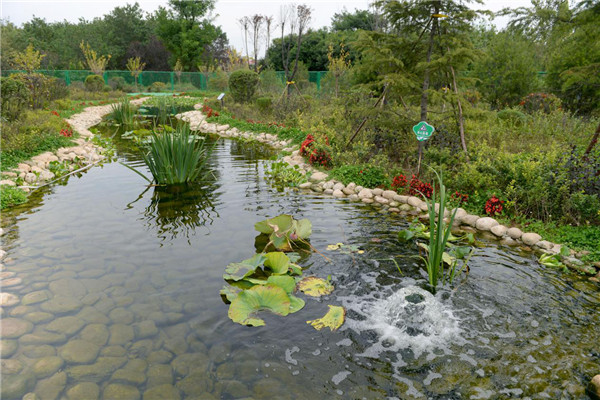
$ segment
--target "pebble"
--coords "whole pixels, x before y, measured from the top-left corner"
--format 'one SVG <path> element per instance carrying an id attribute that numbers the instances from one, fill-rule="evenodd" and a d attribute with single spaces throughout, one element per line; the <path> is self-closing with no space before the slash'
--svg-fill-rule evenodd
<path id="1" fill-rule="evenodd" d="M 30 322 L 25 320 L 14 318 L 3 318 L 0 325 L 0 337 L 3 339 L 13 339 L 18 338 L 32 331 L 33 329 L 33 324 Z"/>
<path id="2" fill-rule="evenodd" d="M 71 340 L 59 351 L 59 355 L 68 363 L 81 364 L 88 364 L 93 362 L 97 357 L 100 350 L 99 346 L 93 343 L 83 340 Z"/>
<path id="3" fill-rule="evenodd" d="M 81 331 L 80 336 L 81 339 L 99 346 L 103 346 L 107 343 L 109 336 L 109 330 L 105 325 L 101 324 L 89 324 Z"/>
<path id="4" fill-rule="evenodd" d="M 57 356 L 50 356 L 39 359 L 34 365 L 33 370 L 34 374 L 39 378 L 44 378 L 54 374 L 64 365 L 64 360 Z"/>
<path id="5" fill-rule="evenodd" d="M 112 383 L 105 388 L 103 392 L 103 398 L 106 399 L 132 400 L 136 400 L 140 399 L 140 394 L 138 389 L 132 385 L 128 385 L 116 383 Z"/>
<path id="6" fill-rule="evenodd" d="M 39 303 L 47 300 L 51 297 L 49 292 L 45 290 L 40 290 L 42 291 L 36 291 L 28 293 L 24 296 L 23 295 L 22 304 L 26 305 L 30 305 Z"/>
<path id="7" fill-rule="evenodd" d="M 522 239 L 523 243 L 529 246 L 533 246 L 541 240 L 541 236 L 539 234 L 533 233 L 525 233 L 521 236 L 521 241 Z"/>
<path id="8" fill-rule="evenodd" d="M 68 400 L 84 400 L 82 399 L 91 400 L 97 400 L 100 394 L 100 390 L 99 386 L 95 383 L 91 382 L 83 382 L 77 384 L 69 389 L 66 393 Z"/>
<path id="9" fill-rule="evenodd" d="M 81 330 L 86 323 L 82 320 L 74 316 L 68 316 L 64 317 L 61 317 L 54 320 L 43 328 L 48 331 L 63 334 L 67 336 L 71 336 Z"/>
<path id="10" fill-rule="evenodd" d="M 20 302 L 19 297 L 15 295 L 10 293 L 3 292 L 1 293 L 0 294 L 0 306 L 4 307 L 8 307 L 13 306 L 19 303 Z"/>

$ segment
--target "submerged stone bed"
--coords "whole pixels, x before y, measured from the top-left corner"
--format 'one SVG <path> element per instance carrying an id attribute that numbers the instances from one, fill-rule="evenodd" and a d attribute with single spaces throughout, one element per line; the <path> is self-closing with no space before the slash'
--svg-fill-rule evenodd
<path id="1" fill-rule="evenodd" d="M 275 135 L 263 133 L 243 132 L 234 127 L 207 122 L 203 113 L 199 110 L 202 105 L 197 103 L 194 110 L 179 114 L 176 116 L 189 123 L 191 131 L 198 131 L 230 138 L 251 139 L 291 153 L 291 155 L 283 157 L 283 161 L 292 166 L 298 166 L 301 173 L 308 174 L 308 181 L 300 185 L 300 189 L 332 196 L 341 199 L 346 199 L 353 202 L 362 202 L 380 208 L 385 211 L 403 216 L 415 216 L 422 220 L 429 221 L 428 208 L 426 202 L 415 196 L 400 195 L 393 190 L 389 190 L 365 188 L 352 183 L 345 185 L 341 182 L 329 178 L 327 174 L 317 170 L 305 162 L 304 158 L 299 154 L 299 150 L 291 145 L 292 140 L 282 141 Z M 501 244 L 511 246 L 521 246 L 526 250 L 559 255 L 562 245 L 545 240 L 539 234 L 531 232 L 524 232 L 516 227 L 509 227 L 502 225 L 493 218 L 469 214 L 462 208 L 458 207 L 452 229 L 467 232 L 481 232 L 489 238 L 499 240 Z M 588 278 L 595 282 L 600 282 L 600 263 L 596 263 L 592 266 L 586 265 L 573 254 L 568 257 L 563 257 L 562 261 L 570 268 L 581 273 L 595 276 Z M 450 211 L 446 210 L 445 216 L 450 217 Z M 436 213 L 440 204 L 435 203 Z"/>

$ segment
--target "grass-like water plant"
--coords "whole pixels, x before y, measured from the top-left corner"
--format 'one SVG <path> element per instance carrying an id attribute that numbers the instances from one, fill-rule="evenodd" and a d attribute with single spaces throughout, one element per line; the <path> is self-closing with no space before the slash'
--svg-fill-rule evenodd
<path id="1" fill-rule="evenodd" d="M 434 170 L 439 186 L 439 194 L 434 187 L 431 201 L 424 195 L 422 196 L 428 207 L 430 231 L 429 240 L 429 245 L 421 244 L 428 254 L 422 258 L 426 265 L 430 284 L 434 289 L 437 287 L 439 280 L 452 282 L 457 272 L 457 262 L 446 251 L 447 244 L 451 234 L 451 229 L 457 210 L 455 209 L 447 223 L 445 220 L 445 214 L 448 198 L 445 185 L 443 183 L 443 178 L 442 174 Z M 436 214 L 436 199 L 440 205 Z M 449 267 L 445 270 L 444 262 L 448 263 Z"/>
<path id="2" fill-rule="evenodd" d="M 214 146 L 207 145 L 203 139 L 191 134 L 188 125 L 177 126 L 174 131 L 158 134 L 152 131 L 148 151 L 143 154 L 143 158 L 153 177 L 153 181 L 132 167 L 125 165 L 143 177 L 150 182 L 162 185 L 180 184 L 193 182 L 201 179 L 210 173 L 207 163 Z"/>
<path id="3" fill-rule="evenodd" d="M 119 124 L 123 126 L 132 126 L 135 124 L 137 111 L 137 107 L 132 104 L 128 98 L 124 98 L 118 103 L 111 105 L 111 112 L 109 117 L 114 123 Z"/>

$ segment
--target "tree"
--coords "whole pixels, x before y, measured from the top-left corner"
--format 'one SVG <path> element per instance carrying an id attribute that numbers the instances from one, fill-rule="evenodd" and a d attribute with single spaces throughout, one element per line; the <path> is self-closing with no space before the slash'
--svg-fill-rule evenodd
<path id="1" fill-rule="evenodd" d="M 33 45 L 29 44 L 24 52 L 20 52 L 14 55 L 13 61 L 17 69 L 24 70 L 29 74 L 31 74 L 36 70 L 40 68 L 41 62 L 45 55 L 41 54 L 37 51 L 35 51 Z"/>
<path id="2" fill-rule="evenodd" d="M 363 30 L 370 31 L 375 30 L 375 15 L 371 12 L 367 10 L 361 10 L 355 9 L 354 14 L 344 10 L 340 13 L 335 13 L 331 21 L 331 27 L 332 31 L 350 31 Z"/>
<path id="3" fill-rule="evenodd" d="M 83 41 L 80 43 L 80 47 L 86 61 L 87 66 L 94 74 L 98 75 L 102 75 L 112 55 L 104 55 L 98 56 L 95 50 L 93 50 L 89 44 Z"/>
<path id="4" fill-rule="evenodd" d="M 143 20 L 143 11 L 137 2 L 132 5 L 128 4 L 122 7 L 115 7 L 109 14 L 105 15 L 103 19 L 106 29 L 104 40 L 112 45 L 111 52 L 113 57 L 114 65 L 122 69 L 126 64 L 128 60 L 126 54 L 131 42 L 147 43 L 148 39 L 152 36 L 152 28 L 147 20 Z"/>
<path id="5" fill-rule="evenodd" d="M 303 39 L 303 35 L 308 27 L 311 19 L 311 9 L 305 5 L 292 6 L 294 5 L 281 6 L 280 24 L 281 28 L 281 38 L 282 44 L 281 51 L 283 67 L 287 84 L 287 91 L 288 97 L 291 93 L 291 88 L 290 84 L 294 79 L 298 70 L 298 65 L 300 49 Z M 291 48 L 293 43 L 291 40 L 285 41 L 287 28 L 288 36 L 296 35 L 296 43 L 295 56 L 292 69 Z"/>
<path id="6" fill-rule="evenodd" d="M 535 91 L 539 86 L 537 74 L 541 66 L 535 55 L 535 45 L 521 33 L 505 31 L 499 33 L 492 30 L 479 32 L 483 40 L 481 47 L 483 55 L 473 66 L 473 76 L 478 79 L 477 88 L 491 105 L 497 108 L 502 108 L 508 105 L 515 105 L 526 95 Z"/>
<path id="7" fill-rule="evenodd" d="M 166 48 L 160 39 L 153 34 L 146 43 L 137 41 L 130 43 L 126 53 L 126 58 L 139 57 L 145 61 L 147 69 L 153 71 L 170 71 L 171 67 L 169 64 L 169 59 L 172 55 Z"/>
<path id="8" fill-rule="evenodd" d="M 175 73 L 178 79 L 178 84 L 181 84 L 180 78 L 183 71 L 183 66 L 180 60 L 178 59 L 175 64 L 173 68 L 173 70 Z"/>
<path id="9" fill-rule="evenodd" d="M 600 28 L 600 3 L 589 1 L 581 1 L 573 11 L 571 19 L 555 25 L 551 38 L 549 46 L 547 83 L 552 90 L 562 98 L 564 104 L 573 111 L 583 114 L 590 114 L 600 109 Z"/>
<path id="10" fill-rule="evenodd" d="M 423 73 L 420 106 L 420 121 L 427 121 L 428 111 L 429 89 L 432 83 L 444 86 L 452 86 L 454 93 L 457 104 L 457 120 L 463 152 L 467 153 L 462 110 L 456 78 L 456 70 L 463 68 L 476 57 L 470 37 L 472 29 L 472 23 L 479 14 L 466 5 L 472 0 L 450 0 L 446 1 L 436 0 L 421 1 L 417 0 L 391 1 L 384 0 L 379 2 L 382 7 L 382 11 L 394 31 L 404 43 L 405 51 L 415 55 L 416 65 L 404 64 Z M 421 33 L 416 37 L 416 31 Z M 437 80 L 432 82 L 432 78 Z"/>
<path id="11" fill-rule="evenodd" d="M 246 59 L 248 68 L 250 67 L 249 62 L 249 57 L 248 38 L 248 34 L 250 23 L 250 17 L 246 16 L 244 16 L 238 20 L 238 24 L 239 24 L 243 32 L 245 48 L 246 52 Z"/>
<path id="12" fill-rule="evenodd" d="M 266 49 L 265 53 L 267 52 L 271 44 L 271 28 L 273 24 L 274 18 L 273 16 L 264 16 L 266 39 L 266 45 L 265 49 Z"/>
<path id="13" fill-rule="evenodd" d="M 140 57 L 137 57 L 133 58 L 129 58 L 126 66 L 129 71 L 134 78 L 135 82 L 136 90 L 137 88 L 138 82 L 138 78 L 141 73 L 143 70 L 146 64 L 141 62 L 141 61 Z"/>
<path id="14" fill-rule="evenodd" d="M 261 15 L 257 14 L 250 18 L 250 22 L 252 29 L 253 57 L 254 55 L 254 70 L 258 72 L 258 53 L 260 49 L 260 44 L 259 42 L 262 35 L 262 26 L 265 18 Z"/>
<path id="15" fill-rule="evenodd" d="M 210 11 L 214 9 L 214 0 L 169 0 L 169 10 L 162 7 L 158 9 L 155 15 L 157 27 L 157 33 L 172 54 L 173 58 L 180 61 L 184 70 L 193 70 L 199 63 L 205 47 L 217 37 L 217 31 L 207 16 Z"/>
<path id="16" fill-rule="evenodd" d="M 333 46 L 331 45 L 329 46 L 328 57 L 328 71 L 334 76 L 335 82 L 335 96 L 338 97 L 339 91 L 339 80 L 350 68 L 350 61 L 348 58 L 348 52 L 345 50 L 343 42 L 340 45 L 340 55 L 336 57 L 333 53 Z"/>

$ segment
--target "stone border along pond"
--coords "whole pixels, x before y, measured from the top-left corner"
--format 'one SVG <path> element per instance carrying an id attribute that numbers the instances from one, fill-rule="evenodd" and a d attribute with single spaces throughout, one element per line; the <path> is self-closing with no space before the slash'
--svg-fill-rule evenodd
<path id="1" fill-rule="evenodd" d="M 106 157 L 102 154 L 103 148 L 92 143 L 91 138 L 95 135 L 88 129 L 101 122 L 103 117 L 110 113 L 113 104 L 108 105 L 87 107 L 81 113 L 75 114 L 64 120 L 81 136 L 73 140 L 77 145 L 70 147 L 60 147 L 55 153 L 46 152 L 33 157 L 29 160 L 21 163 L 12 171 L 2 172 L 2 179 L 0 185 L 17 186 L 16 179 L 21 178 L 27 185 L 17 187 L 27 192 L 43 186 L 49 183 L 55 178 L 55 174 L 49 170 L 49 164 L 54 161 L 69 163 L 69 169 L 72 173 L 77 165 L 81 165 L 85 169 L 101 161 Z M 130 101 L 137 106 L 150 97 L 146 97 Z"/>
<path id="2" fill-rule="evenodd" d="M 217 135 L 228 138 L 235 138 L 255 140 L 286 152 L 291 152 L 291 155 L 283 157 L 283 161 L 292 166 L 298 165 L 300 173 L 309 174 L 309 181 L 299 185 L 300 189 L 321 193 L 341 199 L 345 198 L 353 202 L 361 202 L 379 207 L 386 211 L 404 216 L 412 215 L 428 221 L 430 217 L 425 213 L 429 210 L 426 202 L 417 197 L 401 195 L 392 190 L 375 189 L 365 188 L 354 183 L 344 184 L 335 180 L 328 180 L 328 175 L 307 164 L 297 148 L 291 145 L 291 140 L 281 141 L 276 135 L 250 132 L 241 132 L 237 128 L 213 123 L 208 123 L 203 113 L 199 110 L 203 104 L 196 104 L 193 111 L 184 112 L 175 116 L 189 123 L 191 130 Z M 452 228 L 467 232 L 481 232 L 491 239 L 499 240 L 501 244 L 511 246 L 520 246 L 525 250 L 555 255 L 560 253 L 562 245 L 543 240 L 539 234 L 531 232 L 524 232 L 516 227 L 509 227 L 502 225 L 493 218 L 468 214 L 463 208 L 458 208 Z M 596 275 L 588 278 L 596 283 L 600 282 L 600 262 L 590 267 L 574 256 L 573 250 L 570 257 L 562 257 L 562 262 L 570 268 L 578 272 L 588 275 Z M 446 209 L 446 216 L 450 217 L 450 211 Z M 436 211 L 440 205 L 436 204 Z"/>

